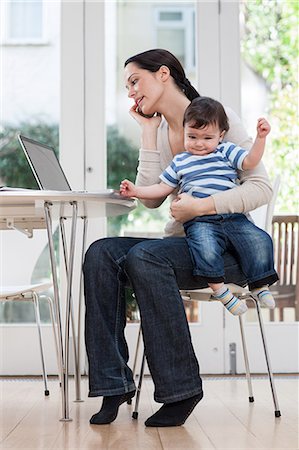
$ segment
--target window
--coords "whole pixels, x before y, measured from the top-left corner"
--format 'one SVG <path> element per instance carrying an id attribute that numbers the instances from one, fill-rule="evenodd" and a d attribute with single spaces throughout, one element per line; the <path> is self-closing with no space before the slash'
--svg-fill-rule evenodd
<path id="1" fill-rule="evenodd" d="M 169 8 L 165 7 L 161 8 L 156 8 L 155 13 L 156 45 L 157 48 L 166 48 L 172 52 L 177 56 L 181 63 L 187 71 L 195 71 L 195 14 L 194 5 L 177 8 Z"/>
<path id="2" fill-rule="evenodd" d="M 18 44 L 39 43 L 44 39 L 43 14 L 43 0 L 28 1 L 24 0 L 10 0 L 5 5 L 5 15 L 6 19 L 5 22 L 4 43 Z"/>
<path id="3" fill-rule="evenodd" d="M 60 113 L 60 11 L 61 5 L 59 1 L 43 3 L 39 1 L 20 1 L 1 2 L 2 21 L 6 23 L 6 30 L 1 26 L 6 45 L 1 47 L 1 124 L 0 137 L 1 141 L 0 162 L 0 184 L 16 187 L 36 188 L 36 184 L 29 166 L 19 145 L 16 136 L 20 131 L 25 135 L 54 147 L 58 150 Z M 26 263 L 20 258 L 9 266 L 1 268 L 2 284 L 25 284 L 29 282 L 37 283 L 50 278 L 49 258 L 47 249 L 43 250 L 46 244 L 46 239 L 34 239 L 31 244 L 34 250 L 26 253 Z M 0 303 L 0 323 L 26 323 L 34 321 L 33 309 L 19 302 Z M 6 248 L 9 253 L 16 246 L 15 232 L 1 231 L 1 250 Z M 31 45 L 35 43 L 40 44 L 44 28 L 47 28 L 47 36 L 51 45 Z M 46 304 L 41 307 L 42 321 L 49 321 L 48 308 Z M 15 267 L 14 273 L 10 273 L 8 267 Z M 24 250 L 27 243 L 21 240 L 19 246 L 24 245 Z M 26 270 L 22 267 L 26 264 Z"/>
<path id="4" fill-rule="evenodd" d="M 191 83 L 195 85 L 196 70 L 195 57 L 195 2 L 190 2 L 172 7 L 165 6 L 165 2 L 156 2 L 105 2 L 106 24 L 106 86 L 107 152 L 107 171 L 108 177 L 107 184 L 108 188 L 117 188 L 120 180 L 124 177 L 124 167 L 126 177 L 134 181 L 136 174 L 136 167 L 138 159 L 138 150 L 140 143 L 140 128 L 128 113 L 133 101 L 128 98 L 124 87 L 123 68 L 124 61 L 129 57 L 150 48 L 163 48 L 172 52 L 181 62 Z M 140 204 L 129 216 L 120 216 L 108 218 L 108 235 L 113 235 L 161 237 L 165 226 L 169 219 L 169 203 L 167 200 L 159 209 L 148 209 Z M 130 320 L 135 321 L 137 316 L 136 301 L 132 296 L 132 292 L 127 290 L 127 313 Z M 198 302 L 186 304 L 189 322 L 197 322 L 202 319 L 199 314 Z"/>
<path id="5" fill-rule="evenodd" d="M 265 319 L 278 322 L 293 322 L 298 320 L 299 315 L 296 297 L 296 266 L 298 247 L 298 197 L 297 192 L 299 168 L 298 161 L 298 104 L 297 100 L 298 86 L 298 42 L 297 3 L 276 1 L 271 3 L 265 0 L 257 2 L 241 1 L 240 6 L 241 65 L 242 117 L 251 135 L 255 136 L 257 118 L 266 115 L 271 123 L 271 132 L 267 140 L 266 151 L 262 159 L 273 181 L 279 175 L 289 182 L 281 183 L 275 208 L 275 214 L 273 222 L 273 233 L 275 265 L 280 277 L 280 281 L 273 286 L 277 305 L 274 311 L 266 310 L 262 311 Z M 255 316 L 247 315 L 247 321 L 255 321 Z"/>

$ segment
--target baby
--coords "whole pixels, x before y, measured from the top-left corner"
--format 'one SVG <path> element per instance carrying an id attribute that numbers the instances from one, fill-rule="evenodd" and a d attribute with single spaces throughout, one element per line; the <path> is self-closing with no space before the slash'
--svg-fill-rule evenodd
<path id="1" fill-rule="evenodd" d="M 227 116 L 221 103 L 208 97 L 198 97 L 191 102 L 184 114 L 184 141 L 185 151 L 175 156 L 170 164 L 160 176 L 161 182 L 150 186 L 136 186 L 128 180 L 123 180 L 120 185 L 121 196 L 148 199 L 165 198 L 179 186 L 179 193 L 187 193 L 195 197 L 203 198 L 220 191 L 236 187 L 237 170 L 246 170 L 254 168 L 261 160 L 265 149 L 266 137 L 270 131 L 270 126 L 266 119 L 260 118 L 257 124 L 257 135 L 252 148 L 248 151 L 230 142 L 223 142 L 224 135 L 229 128 Z M 247 309 L 246 303 L 236 298 L 224 283 L 224 267 L 222 255 L 227 249 L 235 255 L 248 282 L 249 288 L 263 306 L 273 309 L 276 305 L 268 286 L 277 281 L 278 277 L 274 268 L 273 255 L 273 246 L 271 238 L 266 232 L 257 227 L 243 214 L 217 214 L 196 217 L 183 224 L 194 265 L 194 275 L 204 279 L 213 290 L 213 298 L 221 301 L 228 311 L 235 315 L 243 314 Z"/>

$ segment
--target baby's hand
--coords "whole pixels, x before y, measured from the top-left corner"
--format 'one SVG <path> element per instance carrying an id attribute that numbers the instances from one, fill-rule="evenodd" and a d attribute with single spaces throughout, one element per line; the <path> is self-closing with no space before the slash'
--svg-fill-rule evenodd
<path id="1" fill-rule="evenodd" d="M 134 197 L 136 193 L 135 192 L 135 184 L 130 181 L 126 179 L 120 183 L 120 195 L 124 196 L 125 197 Z"/>
<path id="2" fill-rule="evenodd" d="M 269 133 L 271 129 L 271 127 L 268 121 L 264 118 L 260 118 L 258 119 L 257 128 L 257 136 L 261 138 L 265 138 Z"/>

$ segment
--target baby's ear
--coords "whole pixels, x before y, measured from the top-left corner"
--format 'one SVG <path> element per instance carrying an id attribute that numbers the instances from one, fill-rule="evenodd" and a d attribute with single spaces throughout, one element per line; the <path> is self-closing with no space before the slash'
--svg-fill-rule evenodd
<path id="1" fill-rule="evenodd" d="M 223 130 L 220 135 L 219 139 L 219 143 L 221 143 L 224 137 L 226 131 L 224 130 Z"/>

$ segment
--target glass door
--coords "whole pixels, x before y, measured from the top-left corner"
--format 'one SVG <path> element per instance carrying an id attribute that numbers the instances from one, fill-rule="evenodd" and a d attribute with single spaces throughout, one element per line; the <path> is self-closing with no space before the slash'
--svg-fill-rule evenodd
<path id="1" fill-rule="evenodd" d="M 297 24 L 298 6 L 296 2 L 288 1 L 272 1 L 261 0 L 254 2 L 241 0 L 239 20 L 241 48 L 241 110 L 242 120 L 252 136 L 256 135 L 256 124 L 258 117 L 264 116 L 268 118 L 271 128 L 263 160 L 272 181 L 279 175 L 281 180 L 278 196 L 275 207 L 272 232 L 275 252 L 275 264 L 281 280 L 271 287 L 276 301 L 276 308 L 272 311 L 262 310 L 271 358 L 273 372 L 298 372 L 298 322 L 299 318 L 298 301 L 298 216 L 299 206 L 296 191 L 299 171 L 298 158 L 298 106 L 297 102 L 298 82 L 298 28 Z M 249 353 L 255 355 L 251 360 L 251 370 L 260 373 L 266 370 L 263 356 L 256 314 L 252 307 L 245 316 Z M 243 366 L 241 348 L 238 352 L 238 364 L 241 370 Z M 237 333 L 229 336 L 226 341 L 238 342 Z"/>
<path id="2" fill-rule="evenodd" d="M 134 181 L 136 174 L 136 168 L 140 143 L 140 131 L 138 126 L 128 113 L 133 101 L 128 99 L 123 80 L 123 66 L 126 59 L 135 54 L 151 48 L 164 48 L 176 55 L 182 64 L 191 83 L 198 87 L 198 58 L 197 42 L 201 42 L 208 30 L 202 24 L 209 22 L 211 17 L 218 24 L 218 12 L 217 7 L 210 8 L 208 4 L 203 3 L 200 10 L 201 22 L 197 21 L 197 2 L 140 2 L 106 2 L 106 40 L 105 57 L 106 77 L 107 175 L 108 188 L 118 188 L 120 180 L 125 176 Z M 186 302 L 186 309 L 195 348 L 198 354 L 202 371 L 206 373 L 223 373 L 223 341 L 222 310 L 220 306 L 194 302 Z M 169 216 L 169 203 L 167 199 L 160 208 L 151 211 L 140 204 L 129 216 L 118 217 L 108 220 L 108 234 L 115 235 L 155 237 L 163 235 L 165 225 Z M 138 313 L 135 300 L 130 291 L 127 296 L 128 308 L 128 319 L 131 323 L 127 327 L 127 333 L 130 349 L 130 355 L 134 356 L 138 325 Z M 204 53 L 203 58 L 208 58 L 211 47 L 201 48 Z M 213 327 L 209 326 L 213 321 Z"/>
<path id="3" fill-rule="evenodd" d="M 272 103 L 272 119 L 276 125 L 272 133 L 272 140 L 268 147 L 270 173 L 273 162 L 271 145 L 285 147 L 285 158 L 279 156 L 278 167 L 288 166 L 289 192 L 284 182 L 277 204 L 284 205 L 284 214 L 291 213 L 293 223 L 284 226 L 292 229 L 288 236 L 292 234 L 293 242 L 279 238 L 275 245 L 285 245 L 292 261 L 292 272 L 296 272 L 298 232 L 298 205 L 294 191 L 298 165 L 293 156 L 296 149 L 293 133 L 296 128 L 296 108 L 295 103 L 296 81 L 288 82 L 289 78 L 286 74 L 296 74 L 295 46 L 298 41 L 295 21 L 296 13 L 290 9 L 297 8 L 293 2 L 275 2 L 275 8 L 269 12 L 269 2 L 213 2 L 179 2 L 174 5 L 157 2 L 115 2 L 106 4 L 106 12 L 111 20 L 110 27 L 106 29 L 106 75 L 108 96 L 106 97 L 107 133 L 108 185 L 116 188 L 115 182 L 121 179 L 124 165 L 128 176 L 134 178 L 139 141 L 139 129 L 128 113 L 130 103 L 124 90 L 122 73 L 123 63 L 127 57 L 148 48 L 165 47 L 180 57 L 189 78 L 202 94 L 216 98 L 239 113 L 250 133 L 254 134 L 255 120 L 261 114 L 266 114 Z M 237 371 L 244 371 L 238 321 L 228 315 L 217 305 L 202 303 L 192 307 L 189 314 L 194 345 L 198 353 L 203 373 L 228 373 L 235 370 L 232 363 L 232 350 L 237 343 Z M 263 311 L 273 356 L 273 367 L 275 371 L 292 371 L 297 365 L 297 325 L 295 319 L 298 315 L 294 294 L 291 300 L 277 300 L 278 306 L 270 318 L 269 312 Z M 110 234 L 121 233 L 128 235 L 135 233 L 137 229 L 147 237 L 154 233 L 163 234 L 163 225 L 167 219 L 168 207 L 166 203 L 156 211 L 139 208 L 127 217 L 110 220 L 108 230 Z M 246 327 L 253 350 L 258 347 L 259 333 L 251 307 L 246 317 Z M 285 146 L 286 140 L 277 136 L 277 113 L 291 120 L 290 142 Z M 272 61 L 268 61 L 270 48 L 274 52 L 290 53 L 292 60 L 287 68 L 277 65 L 279 74 L 270 73 L 276 65 L 275 54 Z M 275 350 L 280 335 L 286 343 L 292 341 L 290 352 L 295 358 L 281 357 Z M 280 107 L 281 103 L 274 99 L 273 92 L 280 98 L 282 86 L 285 90 L 284 113 Z M 252 371 L 261 372 L 261 356 L 252 360 Z M 273 20 L 266 26 L 258 26 L 255 20 Z M 114 173 L 111 169 L 118 160 L 118 175 L 113 179 Z M 114 148 L 124 148 L 124 154 L 114 153 Z M 279 26 L 272 21 L 281 17 Z M 272 85 L 268 83 L 270 74 L 273 78 Z M 249 67 L 255 61 L 257 67 Z M 282 309 L 284 309 L 284 318 L 282 323 Z M 134 300 L 129 308 L 134 309 Z M 271 342 L 272 332 L 276 336 Z M 284 26 L 285 34 L 280 35 Z M 278 256 L 282 250 L 277 248 Z M 240 38 L 242 51 L 240 56 Z M 292 112 L 289 118 L 289 107 Z M 268 33 L 267 37 L 260 33 Z M 133 19 L 134 27 L 130 26 Z M 258 39 L 261 46 L 257 47 Z M 286 123 L 285 130 L 289 129 Z"/>
<path id="4" fill-rule="evenodd" d="M 188 77 L 202 95 L 208 95 L 218 99 L 241 115 L 240 86 L 242 87 L 242 115 L 245 124 L 251 132 L 254 125 L 244 108 L 259 103 L 252 100 L 252 90 L 263 84 L 263 94 L 257 93 L 257 100 L 269 96 L 274 121 L 279 112 L 293 118 L 293 87 L 283 79 L 277 85 L 277 74 L 269 92 L 269 65 L 261 72 L 267 82 L 259 80 L 260 84 L 246 85 L 243 70 L 240 84 L 239 37 L 241 32 L 242 44 L 242 67 L 254 63 L 244 58 L 246 51 L 252 56 L 256 43 L 245 49 L 254 30 L 271 29 L 269 43 L 279 28 L 253 27 L 245 35 L 244 26 L 250 23 L 248 12 L 242 10 L 245 6 L 263 5 L 263 2 L 241 2 L 241 16 L 238 2 L 106 2 L 62 2 L 65 20 L 60 34 L 60 2 L 17 2 L 11 1 L 1 4 L 1 87 L 3 134 L 1 141 L 0 175 L 2 184 L 30 186 L 24 166 L 16 172 L 1 166 L 9 155 L 14 155 L 9 167 L 16 169 L 20 152 L 14 136 L 19 130 L 58 148 L 58 122 L 62 123 L 63 164 L 74 188 L 98 189 L 106 185 L 105 138 L 107 142 L 107 187 L 117 187 L 125 166 L 128 177 L 134 178 L 139 146 L 139 129 L 127 112 L 131 105 L 123 85 L 123 63 L 129 56 L 149 48 L 164 47 L 176 54 L 184 66 Z M 196 303 L 187 309 L 194 344 L 203 373 L 221 373 L 230 371 L 230 344 L 239 342 L 238 321 L 233 317 L 226 318 L 220 304 Z M 40 373 L 36 332 L 28 313 L 6 311 L 1 304 L 1 344 L 5 343 L 5 368 L 11 373 L 22 373 L 15 363 Z M 155 211 L 139 208 L 130 215 L 110 220 L 108 224 L 108 235 L 127 235 L 139 230 L 146 234 L 156 232 L 161 234 L 168 217 L 168 205 L 166 201 L 164 206 Z M 272 345 L 296 343 L 298 313 L 295 300 L 284 301 L 266 325 Z M 30 277 L 40 280 L 49 269 L 43 261 L 48 260 L 41 238 L 40 248 L 35 255 L 26 252 L 26 268 L 31 266 Z M 281 148 L 288 149 L 285 158 L 276 162 L 276 166 L 287 167 L 290 190 L 295 188 L 296 160 L 290 159 L 294 150 L 292 133 L 280 141 Z M 297 214 L 293 190 L 287 194 L 284 182 L 280 204 L 287 208 L 275 211 L 293 216 Z M 35 344 L 35 361 L 24 362 L 14 351 L 20 351 L 19 342 L 32 349 Z M 246 327 L 254 350 L 259 332 L 250 310 Z M 294 44 L 299 36 L 288 28 L 286 38 L 280 42 L 285 56 L 285 42 Z M 282 102 L 271 98 L 274 87 L 279 94 L 285 89 L 287 108 L 281 108 Z M 62 109 L 60 114 L 60 56 L 63 52 L 63 72 Z M 136 337 L 130 332 L 138 327 L 133 323 L 128 326 L 129 342 L 133 354 Z M 131 321 L 137 320 L 133 301 L 131 296 L 128 300 Z M 288 20 L 282 21 L 294 30 L 295 13 L 289 13 Z M 93 240 L 104 234 L 97 224 L 94 231 Z M 290 7 L 288 2 L 274 2 L 286 12 Z M 273 370 L 282 371 L 287 368 L 276 360 Z M 275 124 L 272 138 L 273 148 L 277 140 L 276 131 L 281 128 Z M 280 69 L 280 75 L 291 74 L 292 66 Z M 237 368 L 242 369 L 241 351 L 237 351 Z M 253 67 L 249 78 L 256 80 L 257 68 Z M 50 326 L 44 325 L 46 335 L 52 340 Z M 252 113 L 251 117 L 264 112 L 264 106 Z M 285 351 L 281 361 L 292 360 Z M 53 371 L 57 370 L 53 347 Z M 252 370 L 259 371 L 259 359 Z M 15 232 L 5 232 L 10 240 Z M 276 321 L 283 316 L 280 309 L 284 309 L 284 321 Z M 295 247 L 287 241 L 286 249 Z M 11 318 L 18 321 L 14 324 L 8 323 Z M 296 129 L 287 125 L 280 129 Z M 263 57 L 259 64 L 266 62 L 265 53 Z M 244 100 L 244 91 L 250 99 Z M 74 145 L 77 153 L 74 160 Z M 282 252 L 294 255 L 289 250 Z"/>
<path id="5" fill-rule="evenodd" d="M 19 133 L 42 142 L 53 147 L 57 152 L 59 147 L 60 89 L 60 2 L 10 0 L 1 3 L 1 40 L 0 44 L 1 60 L 1 79 L 0 184 L 13 187 L 38 188 L 17 139 Z M 38 341 L 33 307 L 32 303 L 8 302 L 1 302 L 0 307 L 1 358 L 0 373 L 4 375 L 23 374 L 41 374 Z M 51 279 L 46 230 L 35 230 L 33 239 L 15 231 L 1 231 L 1 251 L 2 255 L 1 284 L 21 284 L 42 282 Z M 41 302 L 41 316 L 49 373 L 56 373 L 55 352 L 50 324 L 50 318 L 47 303 Z"/>

